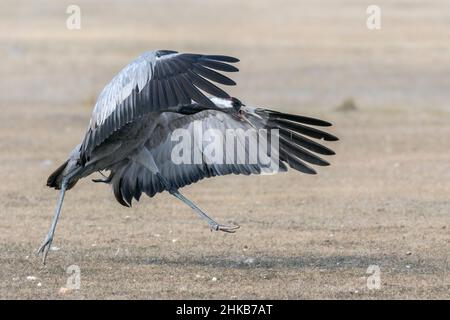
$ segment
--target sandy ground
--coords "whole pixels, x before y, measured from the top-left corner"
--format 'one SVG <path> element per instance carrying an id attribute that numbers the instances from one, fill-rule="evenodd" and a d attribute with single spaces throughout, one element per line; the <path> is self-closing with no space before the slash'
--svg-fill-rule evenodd
<path id="1" fill-rule="evenodd" d="M 73 1 L 40 1 L 35 3 L 5 0 L 0 3 L 0 121 L 0 298 L 24 299 L 78 298 L 266 298 L 411 299 L 450 298 L 450 98 L 450 3 L 446 1 L 377 1 L 382 9 L 382 30 L 369 32 L 365 26 L 366 1 L 280 1 L 275 5 L 269 1 L 207 1 L 127 1 L 127 5 L 107 2 L 76 1 L 82 11 L 82 30 L 70 31 L 65 28 L 66 8 Z M 83 180 L 67 195 L 54 243 L 58 250 L 52 251 L 46 267 L 33 255 L 48 230 L 58 193 L 45 187 L 45 179 L 83 136 L 96 95 L 112 76 L 136 55 L 158 47 L 183 51 L 231 54 L 241 58 L 240 73 L 234 76 L 239 85 L 229 91 L 248 103 L 327 119 L 335 124 L 331 131 L 342 139 L 331 145 L 337 152 L 330 167 L 320 168 L 318 176 L 307 176 L 292 172 L 276 176 L 250 177 L 231 176 L 206 180 L 182 190 L 220 222 L 237 223 L 242 228 L 234 235 L 213 232 L 185 206 L 166 194 L 140 200 L 131 210 L 117 204 L 109 187 Z M 68 278 L 67 268 L 73 264 L 81 268 L 81 289 L 61 292 Z M 372 291 L 366 286 L 369 265 L 380 267 L 381 289 Z M 347 96 L 355 99 L 358 110 L 345 112 L 335 110 Z"/>

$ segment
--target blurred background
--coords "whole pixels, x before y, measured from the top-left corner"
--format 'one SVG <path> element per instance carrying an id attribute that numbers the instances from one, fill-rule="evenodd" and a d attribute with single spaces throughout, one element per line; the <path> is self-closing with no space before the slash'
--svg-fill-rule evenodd
<path id="1" fill-rule="evenodd" d="M 450 294 L 449 259 L 450 123 L 450 1 L 387 0 L 221 1 L 180 0 L 148 1 L 19 1 L 3 0 L 0 4 L 0 173 L 2 181 L 0 188 L 0 298 L 401 298 L 448 298 Z M 233 236 L 213 233 L 185 207 L 165 194 L 142 201 L 130 210 L 117 205 L 109 188 L 93 184 L 87 178 L 67 195 L 48 266 L 44 269 L 33 253 L 48 230 L 57 194 L 44 186 L 47 177 L 83 137 L 98 93 L 122 67 L 146 50 L 169 49 L 185 52 L 234 55 L 240 59 L 240 73 L 232 75 L 238 85 L 227 90 L 247 104 L 323 118 L 334 123 L 332 130 L 342 141 L 330 146 L 338 152 L 329 168 L 320 168 L 318 176 L 310 177 L 292 173 L 270 177 L 226 177 L 203 181 L 183 191 L 219 221 L 235 221 L 242 228 Z M 83 279 L 81 291 L 61 291 L 66 281 L 65 268 L 75 263 L 80 266 Z M 366 285 L 368 265 L 378 265 L 381 269 L 382 289 L 369 291 Z M 68 30 L 66 8 L 73 3 L 81 8 L 81 30 Z M 366 7 L 374 4 L 381 8 L 381 30 L 368 30 Z"/>

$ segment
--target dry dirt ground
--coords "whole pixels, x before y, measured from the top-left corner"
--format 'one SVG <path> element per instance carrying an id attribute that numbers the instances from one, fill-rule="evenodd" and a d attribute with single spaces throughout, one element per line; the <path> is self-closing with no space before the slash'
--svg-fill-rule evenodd
<path id="1" fill-rule="evenodd" d="M 22 1 L 2 0 L 0 4 L 0 178 L 0 298 L 24 299 L 147 298 L 294 298 L 381 299 L 450 298 L 450 104 L 450 3 L 446 1 L 376 1 L 382 10 L 382 29 L 374 32 L 365 28 L 367 1 L 220 1 L 147 1 L 108 2 L 76 1 L 82 11 L 81 31 L 66 30 L 66 7 L 75 1 Z M 240 73 L 234 75 L 239 87 L 228 90 L 249 104 L 265 106 L 326 119 L 333 122 L 332 132 L 342 139 L 331 145 L 337 152 L 330 167 L 320 168 L 317 177 L 290 172 L 276 176 L 248 177 L 230 176 L 203 181 L 182 191 L 219 221 L 238 223 L 242 228 L 234 235 L 212 232 L 189 208 L 166 194 L 143 199 L 130 210 L 116 203 L 109 187 L 84 180 L 67 194 L 54 243 L 58 250 L 51 251 L 46 268 L 34 254 L 48 229 L 58 193 L 45 187 L 46 177 L 82 138 L 97 93 L 123 65 L 144 51 L 158 48 L 176 49 L 182 51 L 230 54 L 240 57 Z M 81 268 L 81 289 L 61 292 L 67 281 L 66 269 L 73 264 Z M 380 267 L 381 289 L 370 291 L 366 285 L 369 265 Z M 347 97 L 354 98 L 357 110 L 339 112 L 336 108 Z"/>

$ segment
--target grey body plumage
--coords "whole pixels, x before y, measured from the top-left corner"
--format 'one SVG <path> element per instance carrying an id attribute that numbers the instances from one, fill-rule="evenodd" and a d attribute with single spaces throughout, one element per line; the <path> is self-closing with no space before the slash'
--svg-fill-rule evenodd
<path id="1" fill-rule="evenodd" d="M 73 187 L 78 180 L 98 171 L 109 171 L 109 176 L 95 182 L 111 183 L 116 198 L 123 206 L 131 206 L 133 198 L 138 201 L 143 192 L 151 197 L 160 192 L 167 191 L 187 204 L 210 224 L 211 229 L 233 233 L 238 226 L 224 226 L 217 223 L 177 190 L 203 178 L 231 174 L 259 174 L 267 170 L 267 165 L 259 162 L 250 163 L 235 161 L 216 163 L 209 161 L 190 164 L 175 164 L 170 157 L 176 142 L 171 138 L 175 130 L 182 129 L 195 135 L 195 123 L 200 123 L 202 130 L 214 129 L 224 133 L 228 128 L 237 131 L 236 140 L 244 149 L 247 156 L 251 156 L 251 152 L 247 146 L 246 139 L 262 139 L 261 134 L 251 138 L 239 133 L 247 130 L 276 129 L 279 140 L 279 148 L 266 151 L 272 155 L 269 162 L 281 171 L 286 171 L 288 166 L 299 171 L 312 174 L 316 172 L 308 163 L 321 166 L 329 164 L 317 155 L 333 155 L 333 151 L 310 138 L 332 141 L 337 137 L 311 126 L 331 126 L 328 122 L 312 118 L 288 114 L 262 108 L 247 107 L 211 82 L 234 86 L 234 81 L 219 72 L 237 72 L 239 70 L 230 63 L 239 62 L 236 58 L 218 55 L 182 54 L 167 49 L 145 53 L 129 64 L 103 89 L 98 98 L 84 139 L 71 153 L 68 160 L 49 176 L 47 186 L 62 190 L 51 228 L 38 253 L 42 254 L 44 263 L 53 239 L 65 192 Z M 194 151 L 202 152 L 202 145 L 194 145 Z M 208 156 L 203 153 L 204 161 Z"/>

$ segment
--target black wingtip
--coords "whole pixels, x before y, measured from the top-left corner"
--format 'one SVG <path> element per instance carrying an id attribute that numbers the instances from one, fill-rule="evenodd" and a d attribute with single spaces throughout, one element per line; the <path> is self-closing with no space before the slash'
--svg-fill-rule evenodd
<path id="1" fill-rule="evenodd" d="M 157 50 L 156 53 L 157 56 L 159 57 L 170 54 L 175 54 L 179 52 L 172 50 Z"/>
<path id="2" fill-rule="evenodd" d="M 317 175 L 317 171 L 314 169 L 308 166 L 306 170 L 303 170 L 300 172 L 312 175 Z M 291 167 L 299 171 L 301 171 L 294 167 Z"/>
<path id="3" fill-rule="evenodd" d="M 302 116 L 293 114 L 285 113 L 277 111 L 271 110 L 267 110 L 271 118 L 279 118 L 292 121 L 311 125 L 325 127 L 329 127 L 333 124 L 329 122 L 324 120 L 319 119 L 306 116 Z"/>
<path id="4" fill-rule="evenodd" d="M 339 138 L 331 134 L 327 133 L 327 136 L 325 137 L 324 138 L 325 141 L 339 141 Z"/>
<path id="5" fill-rule="evenodd" d="M 234 57 L 223 55 L 205 55 L 206 58 L 214 60 L 226 62 L 231 63 L 236 63 L 240 61 L 239 59 Z"/>
<path id="6" fill-rule="evenodd" d="M 117 186 L 118 187 L 114 186 L 113 191 L 114 191 L 114 195 L 117 201 L 122 205 L 126 207 L 131 207 L 131 205 L 127 203 L 124 199 L 123 195 L 121 191 L 122 183 L 123 179 L 121 177 Z"/>
<path id="7" fill-rule="evenodd" d="M 337 141 L 337 137 L 324 131 L 319 130 L 313 127 L 308 126 L 303 124 L 299 122 L 293 122 L 295 121 L 274 117 L 276 118 L 268 119 L 280 129 L 285 129 L 312 137 L 320 140 L 331 141 Z"/>
<path id="8" fill-rule="evenodd" d="M 55 188 L 55 189 L 59 190 L 61 186 L 62 176 L 62 174 L 66 167 L 69 161 L 70 160 L 67 160 L 61 165 L 48 177 L 46 185 L 51 188 Z"/>

